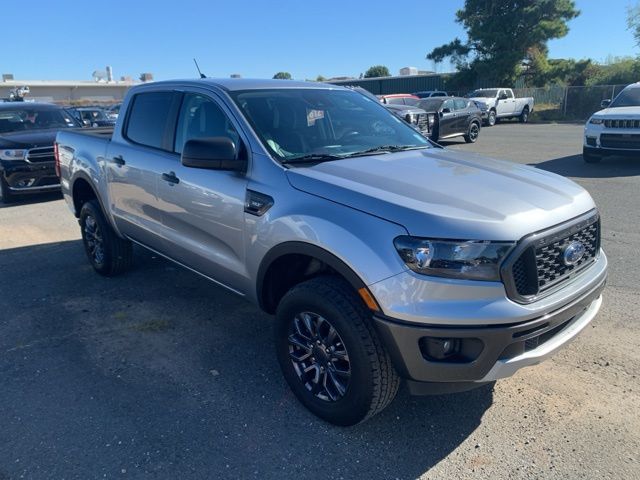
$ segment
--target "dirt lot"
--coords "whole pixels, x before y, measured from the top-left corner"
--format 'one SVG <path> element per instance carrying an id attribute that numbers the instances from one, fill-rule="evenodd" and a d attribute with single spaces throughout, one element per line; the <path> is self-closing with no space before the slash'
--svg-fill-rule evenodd
<path id="1" fill-rule="evenodd" d="M 451 147 L 526 163 L 571 177 L 591 191 L 603 215 L 604 245 L 612 265 L 603 309 L 589 329 L 551 360 L 521 372 L 488 388 L 450 396 L 411 398 L 403 388 L 390 408 L 364 425 L 347 429 L 334 427 L 319 421 L 298 404 L 281 377 L 271 346 L 271 319 L 251 305 L 200 278 L 139 250 L 135 270 L 121 277 L 106 280 L 93 273 L 84 256 L 76 222 L 59 196 L 45 197 L 0 209 L 0 478 L 360 478 L 625 479 L 640 478 L 640 351 L 638 274 L 640 270 L 640 160 L 611 159 L 599 165 L 585 165 L 579 156 L 582 127 L 573 125 L 531 125 L 505 124 L 483 130 L 476 146 L 452 141 Z"/>

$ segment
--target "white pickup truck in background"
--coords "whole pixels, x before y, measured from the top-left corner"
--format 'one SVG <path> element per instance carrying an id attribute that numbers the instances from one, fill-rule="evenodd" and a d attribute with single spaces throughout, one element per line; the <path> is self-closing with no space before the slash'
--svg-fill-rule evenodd
<path id="1" fill-rule="evenodd" d="M 497 119 L 510 118 L 519 118 L 520 122 L 524 123 L 528 122 L 529 116 L 533 111 L 534 103 L 533 97 L 516 98 L 511 88 L 491 88 L 487 89 L 478 89 L 465 96 L 475 102 L 481 110 L 485 125 L 491 126 L 495 125 Z"/>

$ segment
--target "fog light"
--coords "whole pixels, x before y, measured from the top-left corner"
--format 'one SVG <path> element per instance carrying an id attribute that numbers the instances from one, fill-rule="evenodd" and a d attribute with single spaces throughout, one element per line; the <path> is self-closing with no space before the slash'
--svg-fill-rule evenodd
<path id="1" fill-rule="evenodd" d="M 460 352 L 460 340 L 452 338 L 445 338 L 423 337 L 420 342 L 423 355 L 429 359 L 436 360 L 443 360 L 456 355 Z"/>
<path id="2" fill-rule="evenodd" d="M 22 179 L 17 182 L 16 183 L 16 187 L 19 188 L 26 188 L 32 186 L 35 182 L 35 178 L 24 178 L 26 179 Z"/>

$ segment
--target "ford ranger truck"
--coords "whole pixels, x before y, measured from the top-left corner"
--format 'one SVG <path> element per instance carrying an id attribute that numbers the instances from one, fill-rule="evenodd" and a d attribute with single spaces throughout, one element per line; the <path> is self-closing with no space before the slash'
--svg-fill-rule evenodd
<path id="1" fill-rule="evenodd" d="M 490 126 L 494 126 L 499 119 L 510 119 L 517 118 L 522 123 L 527 123 L 534 107 L 534 101 L 533 97 L 516 98 L 511 88 L 491 88 L 487 89 L 478 89 L 465 96 L 475 102 L 482 112 L 485 125 Z"/>
<path id="2" fill-rule="evenodd" d="M 609 100 L 604 100 L 601 105 L 603 109 L 595 113 L 590 117 L 585 126 L 583 149 L 583 160 L 588 163 L 599 163 L 603 157 L 619 155 L 640 158 L 640 83 L 635 83 L 624 88 L 613 101 Z"/>
<path id="3" fill-rule="evenodd" d="M 599 312 L 608 263 L 600 247 L 600 217 L 590 194 L 570 180 L 542 170 L 440 148 L 374 100 L 340 86 L 278 80 L 204 79 L 150 83 L 130 89 L 113 131 L 61 131 L 56 140 L 63 195 L 79 223 L 89 263 L 102 275 L 118 275 L 132 266 L 132 244 L 140 245 L 247 299 L 275 317 L 274 334 L 275 353 L 285 379 L 295 395 L 313 414 L 338 425 L 354 425 L 383 410 L 393 399 L 403 378 L 413 394 L 455 392 L 486 384 L 543 361 L 578 335 Z"/>

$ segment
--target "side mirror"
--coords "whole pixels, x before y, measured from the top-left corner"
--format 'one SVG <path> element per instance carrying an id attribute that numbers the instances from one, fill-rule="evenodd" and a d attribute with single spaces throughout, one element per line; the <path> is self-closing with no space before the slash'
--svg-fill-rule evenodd
<path id="1" fill-rule="evenodd" d="M 452 111 L 448 108 L 443 108 L 441 112 L 442 114 L 446 113 L 450 113 Z"/>
<path id="2" fill-rule="evenodd" d="M 187 167 L 217 170 L 242 171 L 246 169 L 247 164 L 246 160 L 238 160 L 237 149 L 233 141 L 227 137 L 203 137 L 189 140 L 185 143 L 181 157 L 181 163 Z"/>
<path id="3" fill-rule="evenodd" d="M 602 100 L 601 105 L 602 108 L 608 108 L 611 103 L 612 100 L 610 99 L 604 99 L 606 100 Z"/>

